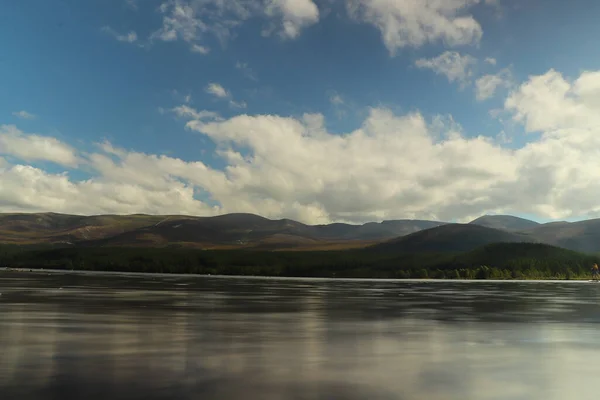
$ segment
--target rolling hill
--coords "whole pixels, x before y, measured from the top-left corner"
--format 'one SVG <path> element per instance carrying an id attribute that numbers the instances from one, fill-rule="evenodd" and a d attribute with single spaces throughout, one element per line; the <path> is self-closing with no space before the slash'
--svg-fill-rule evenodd
<path id="1" fill-rule="evenodd" d="M 123 216 L 113 215 L 85 216 L 50 213 L 16 213 L 12 214 L 0 214 L 0 243 L 28 244 L 60 242 L 74 242 L 97 239 L 111 236 L 144 226 L 155 224 L 166 217 L 164 216 L 136 215 L 127 215 Z"/>
<path id="2" fill-rule="evenodd" d="M 529 235 L 509 232 L 505 231 L 472 224 L 448 224 L 424 230 L 369 247 L 369 251 L 384 252 L 393 252 L 402 253 L 411 252 L 415 253 L 422 252 L 462 252 L 469 251 L 488 244 L 497 243 L 538 242 L 535 238 Z"/>
<path id="3" fill-rule="evenodd" d="M 470 222 L 470 224 L 478 225 L 490 228 L 511 231 L 518 232 L 534 228 L 540 225 L 539 223 L 529 220 L 509 215 L 485 215 Z"/>
<path id="4" fill-rule="evenodd" d="M 216 249 L 235 248 L 272 249 L 337 249 L 363 247 L 379 241 L 418 231 L 433 226 L 438 226 L 441 222 L 404 220 L 396 221 L 385 221 L 381 223 L 368 223 L 363 225 L 335 224 L 310 226 L 289 219 L 272 220 L 249 214 L 230 214 L 221 216 L 207 218 L 169 219 L 158 224 L 139 228 L 116 235 L 85 243 L 89 245 L 115 246 L 138 245 L 161 246 L 175 244 L 186 246 Z"/>
<path id="5" fill-rule="evenodd" d="M 170 246 L 206 249 L 307 250 L 337 250 L 370 247 L 383 251 L 394 247 L 400 251 L 466 251 L 476 245 L 482 245 L 494 242 L 527 241 L 544 243 L 581 252 L 600 252 L 600 219 L 575 222 L 556 222 L 543 224 L 509 215 L 485 215 L 466 224 L 456 224 L 439 221 L 415 220 L 393 220 L 356 225 L 341 223 L 322 225 L 308 225 L 289 219 L 273 220 L 256 215 L 240 213 L 208 217 L 177 215 L 108 215 L 86 216 L 49 213 L 0 214 L 0 243 L 11 244 L 52 244 L 60 246 L 106 246 L 163 247 Z"/>
<path id="6" fill-rule="evenodd" d="M 337 249 L 363 247 L 377 242 L 442 224 L 444 222 L 414 220 L 399 220 L 357 225 L 338 223 L 323 225 L 307 225 L 289 219 L 271 220 L 257 215 L 240 213 L 209 217 L 200 217 L 176 215 L 116 215 L 82 216 L 50 213 L 16 214 L 0 214 L 0 243 L 17 244 L 53 244 L 97 246 L 146 246 L 159 247 L 171 245 L 202 248 L 304 249 Z"/>
<path id="7" fill-rule="evenodd" d="M 539 241 L 572 250 L 591 253 L 600 251 L 600 218 L 576 222 L 559 222 L 543 224 L 523 232 L 533 236 L 535 236 Z"/>

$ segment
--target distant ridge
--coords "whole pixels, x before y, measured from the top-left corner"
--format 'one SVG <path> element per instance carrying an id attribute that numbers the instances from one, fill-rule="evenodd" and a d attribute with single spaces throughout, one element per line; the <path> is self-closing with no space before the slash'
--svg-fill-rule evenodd
<path id="1" fill-rule="evenodd" d="M 533 228 L 540 225 L 539 223 L 526 219 L 508 215 L 485 215 L 470 222 L 470 224 L 473 224 L 491 228 L 517 232 Z"/>
<path id="2" fill-rule="evenodd" d="M 494 242 L 523 241 L 539 242 L 587 253 L 600 252 L 600 219 L 572 222 L 559 221 L 542 224 L 522 218 L 506 215 L 485 215 L 463 225 L 438 221 L 400 219 L 360 224 L 335 223 L 323 225 L 308 225 L 289 219 L 272 220 L 255 214 L 236 213 L 210 217 L 203 217 L 180 215 L 148 215 L 144 214 L 83 216 L 53 213 L 12 213 L 0 215 L 0 244 L 53 244 L 59 246 L 93 246 L 161 247 L 170 246 L 209 249 L 324 250 L 336 250 L 366 247 L 383 250 L 395 243 L 395 249 L 402 251 L 421 249 L 429 251 L 460 251 L 472 248 L 476 244 L 485 244 Z M 476 229 L 485 228 L 492 231 Z"/>
<path id="3" fill-rule="evenodd" d="M 0 243 L 25 244 L 51 243 L 69 245 L 102 246 L 142 246 L 159 247 L 171 245 L 202 248 L 242 248 L 297 249 L 301 248 L 336 249 L 363 247 L 379 241 L 404 235 L 443 224 L 445 222 L 416 220 L 395 220 L 378 223 L 374 222 L 358 225 L 339 223 L 324 225 L 308 225 L 289 219 L 273 220 L 250 213 L 234 213 L 211 217 L 203 217 L 176 215 L 147 215 L 143 214 L 83 216 L 51 213 L 19 213 L 15 214 L 0 214 Z"/>

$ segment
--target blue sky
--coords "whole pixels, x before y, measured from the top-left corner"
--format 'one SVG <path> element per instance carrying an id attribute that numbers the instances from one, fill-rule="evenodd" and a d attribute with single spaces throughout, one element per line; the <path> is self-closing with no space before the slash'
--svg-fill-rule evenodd
<path id="1" fill-rule="evenodd" d="M 51 211 L 81 213 L 127 212 L 217 214 L 225 212 L 253 212 L 274 218 L 289 217 L 313 223 L 336 221 L 359 222 L 397 218 L 431 218 L 460 221 L 486 213 L 511 213 L 541 220 L 595 217 L 600 211 L 594 201 L 581 199 L 581 193 L 598 194 L 597 186 L 591 176 L 596 161 L 581 142 L 594 135 L 595 96 L 580 89 L 583 74 L 600 69 L 595 41 L 600 4 L 590 1 L 478 0 L 419 3 L 406 0 L 230 0 L 96 0 L 30 1 L 8 2 L 0 15 L 0 36 L 5 38 L 0 63 L 0 164 L 0 211 Z M 573 86 L 573 94 L 552 90 L 555 111 L 576 110 L 548 124 L 538 121 L 540 113 L 552 111 L 543 95 L 549 84 L 559 81 Z M 585 159 L 588 165 L 567 165 L 550 152 L 569 147 L 569 159 Z M 354 133 L 372 127 L 368 143 Z M 68 151 L 76 161 L 60 161 Z M 477 136 L 490 138 L 485 146 L 478 142 Z M 155 182 L 143 175 L 153 170 Z M 424 126 L 410 119 L 422 118 Z"/>

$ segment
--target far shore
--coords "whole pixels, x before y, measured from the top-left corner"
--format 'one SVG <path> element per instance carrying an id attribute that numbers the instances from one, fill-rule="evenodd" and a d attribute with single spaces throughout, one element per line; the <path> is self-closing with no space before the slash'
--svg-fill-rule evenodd
<path id="1" fill-rule="evenodd" d="M 267 276 L 269 275 L 222 275 L 200 274 L 188 273 L 190 274 L 170 273 L 132 272 L 106 271 L 76 270 L 45 269 L 39 268 L 22 268 L 0 267 L 0 272 L 15 272 L 40 275 L 66 275 L 109 276 L 124 277 L 128 276 L 137 277 L 154 277 L 163 278 L 168 277 L 187 278 L 185 277 L 196 278 L 233 279 L 281 280 L 318 281 L 362 281 L 405 282 L 463 282 L 467 283 L 480 282 L 508 283 L 513 282 L 529 283 L 544 282 L 567 283 L 571 282 L 584 283 L 596 283 L 589 279 L 582 278 L 566 279 L 549 278 L 535 279 L 459 279 L 429 278 L 425 279 L 419 278 L 408 279 L 388 278 L 379 278 L 315 277 Z"/>

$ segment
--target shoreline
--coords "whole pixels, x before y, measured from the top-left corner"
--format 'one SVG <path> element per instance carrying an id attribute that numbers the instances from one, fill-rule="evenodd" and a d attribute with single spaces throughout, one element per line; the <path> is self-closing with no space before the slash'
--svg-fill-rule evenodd
<path id="1" fill-rule="evenodd" d="M 31 268 L 22 268 L 0 267 L 0 273 L 7 272 L 15 272 L 27 274 L 42 275 L 85 275 L 90 276 L 141 277 L 153 277 L 164 278 L 168 277 L 185 278 L 226 279 L 269 280 L 317 281 L 340 281 L 391 282 L 458 282 L 471 283 L 476 282 L 511 283 L 546 283 L 550 282 L 559 283 L 600 283 L 600 281 L 594 282 L 590 279 L 579 278 L 577 279 L 559 279 L 553 278 L 531 279 L 459 279 L 437 278 L 378 278 L 314 277 L 268 276 L 270 275 L 227 275 L 167 273 L 137 272 L 101 271 L 95 270 L 70 270 Z"/>

